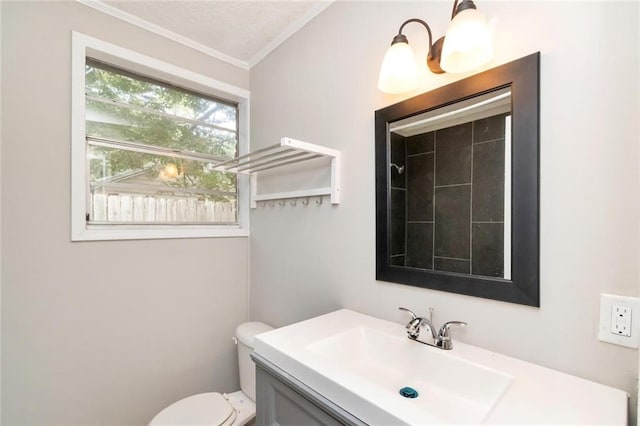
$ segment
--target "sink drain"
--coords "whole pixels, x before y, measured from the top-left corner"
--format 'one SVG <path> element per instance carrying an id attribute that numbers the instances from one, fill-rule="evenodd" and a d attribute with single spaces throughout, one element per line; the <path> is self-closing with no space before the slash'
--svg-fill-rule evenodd
<path id="1" fill-rule="evenodd" d="M 408 398 L 417 398 L 419 395 L 418 391 L 410 387 L 402 387 L 399 392 L 403 397 Z"/>

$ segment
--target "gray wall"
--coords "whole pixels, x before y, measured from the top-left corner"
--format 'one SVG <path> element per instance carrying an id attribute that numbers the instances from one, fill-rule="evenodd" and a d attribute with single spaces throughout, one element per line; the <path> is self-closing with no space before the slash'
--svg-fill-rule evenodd
<path id="1" fill-rule="evenodd" d="M 191 394 L 209 390 L 230 391 L 238 389 L 237 364 L 232 337 L 236 326 L 247 318 L 247 239 L 206 239 L 70 243 L 70 74 L 71 30 L 75 30 L 247 89 L 249 73 L 73 2 L 2 2 L 2 265 L 2 424 L 146 424 L 163 406 Z"/>
<path id="2" fill-rule="evenodd" d="M 638 365 L 638 351 L 597 341 L 600 292 L 638 295 L 639 118 L 638 4 L 605 2 L 482 2 L 478 6 L 487 16 L 498 16 L 495 65 L 541 50 L 541 308 L 536 308 L 375 281 L 374 110 L 421 92 L 444 85 L 462 76 L 425 74 L 421 88 L 406 96 L 385 96 L 376 89 L 377 75 L 385 51 L 403 20 L 414 17 L 427 19 L 436 35 L 443 35 L 450 11 L 450 2 L 336 2 L 251 70 L 253 145 L 267 145 L 284 135 L 343 150 L 343 203 L 336 207 L 329 204 L 264 207 L 252 212 L 250 316 L 280 326 L 343 307 L 402 323 L 407 319 L 396 308 L 402 305 L 424 313 L 430 305 L 435 308 L 435 321 L 463 320 L 471 324 L 466 330 L 454 330 L 456 339 L 619 388 L 634 394 Z M 414 48 L 425 48 L 425 30 L 419 26 L 408 26 L 406 34 Z"/>

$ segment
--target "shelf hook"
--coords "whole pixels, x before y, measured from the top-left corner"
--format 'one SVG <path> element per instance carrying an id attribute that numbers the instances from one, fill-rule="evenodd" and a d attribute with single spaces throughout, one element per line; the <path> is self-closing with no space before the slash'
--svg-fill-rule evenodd
<path id="1" fill-rule="evenodd" d="M 303 199 L 302 202 L 303 205 L 306 206 L 309 204 L 309 198 L 307 197 Z"/>
<path id="2" fill-rule="evenodd" d="M 321 205 L 323 202 L 323 197 L 321 196 L 320 195 L 316 201 L 316 204 L 319 205 Z"/>

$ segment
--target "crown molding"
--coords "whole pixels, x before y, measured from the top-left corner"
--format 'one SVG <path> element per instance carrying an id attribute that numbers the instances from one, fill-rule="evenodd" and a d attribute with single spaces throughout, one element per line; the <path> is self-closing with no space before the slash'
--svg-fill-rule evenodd
<path id="1" fill-rule="evenodd" d="M 199 51 L 207 55 L 245 70 L 250 70 L 249 62 L 240 60 L 188 38 L 178 34 L 131 14 L 97 0 L 76 0 L 77 2 L 114 17 L 158 35 L 188 47 Z"/>
<path id="2" fill-rule="evenodd" d="M 279 46 L 291 36 L 302 28 L 318 15 L 330 6 L 335 0 L 322 0 L 317 4 L 306 12 L 301 18 L 291 23 L 275 38 L 262 49 L 248 60 L 248 66 L 251 68 L 258 63 Z"/>

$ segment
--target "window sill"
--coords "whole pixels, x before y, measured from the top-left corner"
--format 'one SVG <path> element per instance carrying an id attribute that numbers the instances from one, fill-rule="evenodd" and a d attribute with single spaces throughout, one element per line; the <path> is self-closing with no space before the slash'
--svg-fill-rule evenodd
<path id="1" fill-rule="evenodd" d="M 86 228 L 72 233 L 71 241 L 93 241 L 116 240 L 159 239 L 190 238 L 222 238 L 245 237 L 249 237 L 249 230 L 236 226 L 232 226 L 214 225 L 210 226 L 204 225 L 157 226 L 149 225 L 143 227 L 132 225 L 87 225 Z"/>

